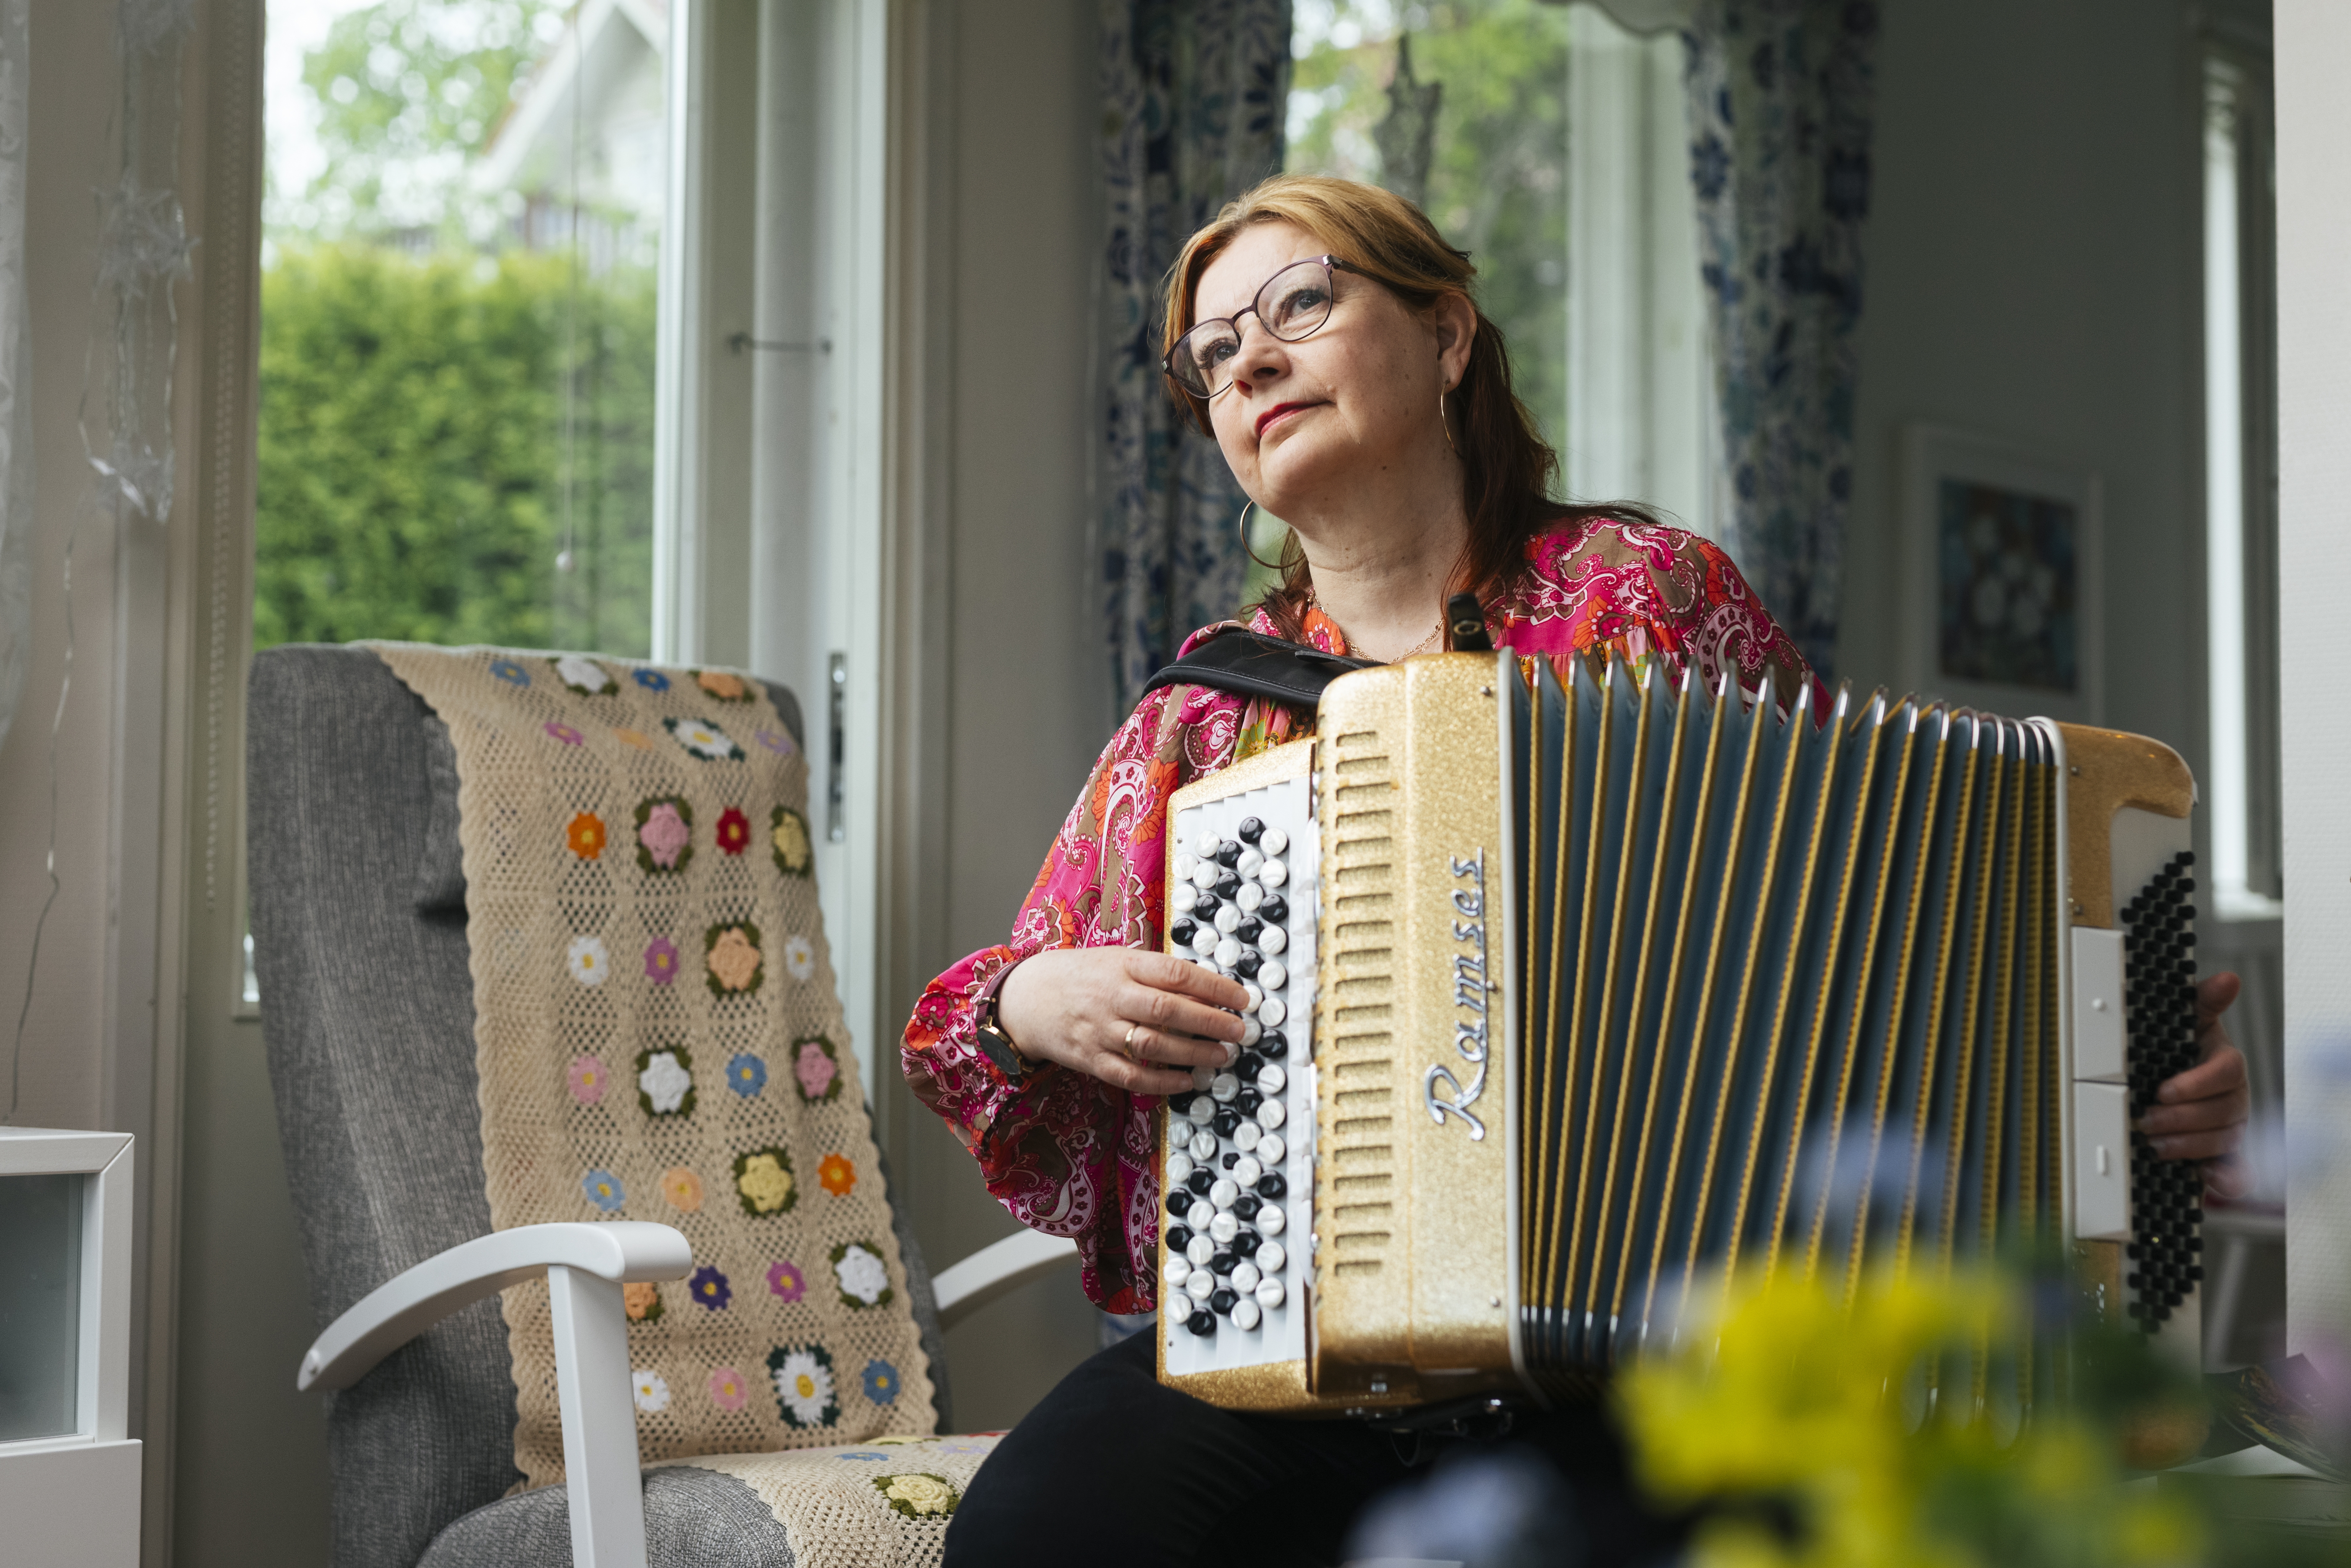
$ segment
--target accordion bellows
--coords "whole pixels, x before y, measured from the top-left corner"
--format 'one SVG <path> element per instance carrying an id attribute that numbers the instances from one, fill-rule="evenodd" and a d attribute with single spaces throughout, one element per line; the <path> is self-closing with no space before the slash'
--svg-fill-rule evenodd
<path id="1" fill-rule="evenodd" d="M 1323 694 L 1316 736 L 1186 788 L 1173 801 L 1175 843 L 1206 845 L 1243 808 L 1293 840 L 1290 899 L 1313 929 L 1290 939 L 1290 1168 L 1285 1207 L 1294 1285 L 1280 1311 L 1214 1312 L 1232 1292 L 1163 1290 L 1162 1375 L 1220 1405 L 1263 1409 L 1379 1409 L 1508 1390 L 1562 1394 L 1672 1337 L 1694 1283 L 1727 1270 L 1793 1269 L 1848 1281 L 1877 1264 L 1931 1270 L 2052 1236 L 2075 1246 L 2107 1307 L 2194 1355 L 2199 1179 L 2154 1158 L 2128 1123 L 2195 1054 L 2189 770 L 2161 744 L 2111 732 L 1843 693 L 1827 716 L 1583 664 L 1501 655 L 1432 656 L 1342 677 Z M 1233 1149 L 1198 1157 L 1238 1119 L 1217 1077 L 1170 1104 L 1191 1167 L 1235 1166 Z M 1170 1255 L 1170 1275 L 1229 1274 L 1251 1244 L 1247 1228 L 1220 1214 L 1205 1265 Z M 1186 900 L 1214 905 L 1215 877 Z"/>

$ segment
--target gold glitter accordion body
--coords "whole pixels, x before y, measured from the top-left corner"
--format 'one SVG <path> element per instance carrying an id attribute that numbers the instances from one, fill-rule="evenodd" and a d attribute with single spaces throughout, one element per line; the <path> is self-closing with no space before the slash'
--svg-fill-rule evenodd
<path id="1" fill-rule="evenodd" d="M 1322 695 L 1316 737 L 1275 748 L 1178 791 L 1171 804 L 1168 948 L 1249 987 L 1249 1041 L 1236 1064 L 1169 1101 L 1162 1134 L 1161 1378 L 1225 1407 L 1308 1414 L 1393 1410 L 1499 1395 L 1562 1396 L 1668 1342 L 1698 1281 L 1779 1268 L 1853 1282 L 1875 1266 L 1935 1270 L 2050 1236 L 2067 1244 L 2105 1309 L 2192 1363 L 2199 1335 L 2199 1176 L 2156 1158 L 2130 1125 L 2162 1080 L 2195 1061 L 2191 775 L 2168 747 L 2119 732 L 1842 693 L 1826 716 L 1635 674 L 1503 653 L 1425 657 L 1340 676 Z"/>

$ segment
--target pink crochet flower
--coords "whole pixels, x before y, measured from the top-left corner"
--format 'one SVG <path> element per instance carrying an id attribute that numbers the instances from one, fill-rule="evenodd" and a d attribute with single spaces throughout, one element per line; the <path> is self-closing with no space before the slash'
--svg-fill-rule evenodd
<path id="1" fill-rule="evenodd" d="M 557 721 L 549 720 L 544 726 L 545 733 L 567 746 L 578 746 L 582 744 L 584 737 L 580 730 Z"/>
<path id="2" fill-rule="evenodd" d="M 600 1059 L 592 1055 L 583 1054 L 574 1058 L 567 1070 L 567 1078 L 571 1094 L 579 1103 L 592 1104 L 601 1101 L 605 1090 L 607 1072 Z"/>
<path id="3" fill-rule="evenodd" d="M 656 936 L 648 946 L 644 954 L 644 968 L 647 978 L 658 985 L 668 985 L 675 978 L 678 967 L 678 950 L 668 938 Z"/>
<path id="4" fill-rule="evenodd" d="M 640 841 L 656 863 L 665 869 L 674 868 L 679 853 L 690 841 L 691 831 L 681 819 L 674 805 L 664 801 L 654 806 L 638 831 Z"/>
<path id="5" fill-rule="evenodd" d="M 731 1412 L 741 1410 L 748 1400 L 747 1386 L 742 1375 L 732 1366 L 719 1366 L 713 1371 L 709 1379 L 709 1391 L 714 1403 L 723 1409 Z"/>
<path id="6" fill-rule="evenodd" d="M 811 1102 L 823 1099 L 838 1072 L 836 1062 L 817 1041 L 807 1040 L 799 1043 L 794 1065 L 794 1072 L 804 1097 Z"/>
<path id="7" fill-rule="evenodd" d="M 775 1262 L 768 1271 L 767 1278 L 771 1292 L 787 1305 L 802 1300 L 806 1289 L 804 1277 L 795 1264 L 787 1260 Z"/>

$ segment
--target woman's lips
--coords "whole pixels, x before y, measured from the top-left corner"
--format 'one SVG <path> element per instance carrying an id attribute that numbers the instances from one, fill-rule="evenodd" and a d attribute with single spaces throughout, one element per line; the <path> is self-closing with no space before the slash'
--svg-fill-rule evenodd
<path id="1" fill-rule="evenodd" d="M 1279 404 L 1259 416 L 1255 424 L 1255 432 L 1260 438 L 1270 425 L 1289 414 L 1320 405 L 1313 402 L 1292 402 Z"/>

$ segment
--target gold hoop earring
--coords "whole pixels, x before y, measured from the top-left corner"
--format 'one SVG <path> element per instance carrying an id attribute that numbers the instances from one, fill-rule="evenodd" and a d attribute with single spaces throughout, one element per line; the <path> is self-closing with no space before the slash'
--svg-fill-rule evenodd
<path id="1" fill-rule="evenodd" d="M 1446 392 L 1441 389 L 1439 400 L 1440 428 L 1444 434 L 1449 449 L 1458 455 L 1458 448 L 1451 435 L 1446 410 Z"/>
<path id="2" fill-rule="evenodd" d="M 1247 499 L 1237 521 L 1237 531 L 1246 557 L 1259 567 L 1270 570 L 1281 570 L 1280 562 L 1268 562 L 1255 556 L 1248 530 L 1248 521 L 1250 511 L 1256 507 L 1253 499 Z"/>

